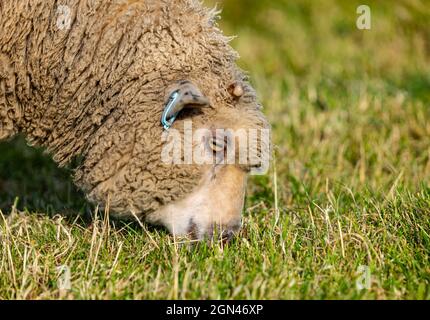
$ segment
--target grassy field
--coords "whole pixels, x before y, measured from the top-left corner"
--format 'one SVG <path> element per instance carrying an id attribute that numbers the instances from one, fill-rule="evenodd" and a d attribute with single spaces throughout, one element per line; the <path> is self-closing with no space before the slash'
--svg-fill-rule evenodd
<path id="1" fill-rule="evenodd" d="M 358 1 L 296 1 L 228 0 L 221 3 L 224 10 L 221 25 L 226 33 L 239 35 L 231 44 L 242 53 L 241 66 L 248 70 L 264 104 L 266 113 L 273 125 L 274 161 L 269 175 L 251 178 L 244 216 L 244 230 L 229 246 L 200 244 L 195 246 L 180 245 L 163 230 L 109 222 L 103 213 L 86 203 L 70 182 L 70 172 L 58 169 L 41 151 L 29 149 L 21 139 L 0 145 L 0 259 L 0 299 L 190 299 L 430 299 L 430 4 L 426 1 L 368 1 L 372 11 L 372 30 L 358 30 L 356 25 Z M 60 290 L 58 285 L 64 277 L 58 270 L 59 265 L 70 268 L 71 290 Z M 364 283 L 362 291 L 356 286 Z"/>

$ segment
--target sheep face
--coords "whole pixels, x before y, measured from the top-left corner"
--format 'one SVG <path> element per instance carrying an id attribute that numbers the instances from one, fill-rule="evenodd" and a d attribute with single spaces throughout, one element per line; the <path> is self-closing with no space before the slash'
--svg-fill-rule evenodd
<path id="1" fill-rule="evenodd" d="M 175 108 L 175 112 L 164 114 L 163 120 L 169 119 L 174 113 L 178 114 L 185 108 L 189 109 L 177 123 L 184 126 L 184 130 L 179 134 L 174 127 L 165 132 L 166 136 L 174 137 L 162 139 L 174 145 L 167 149 L 171 151 L 176 146 L 180 145 L 183 152 L 177 152 L 177 162 L 181 163 L 187 158 L 192 161 L 191 165 L 200 167 L 201 178 L 196 188 L 182 199 L 169 204 L 146 217 L 147 222 L 164 225 L 170 232 L 176 235 L 188 235 L 195 239 L 211 238 L 215 235 L 226 241 L 230 240 L 241 228 L 241 215 L 243 210 L 247 178 L 250 172 L 255 172 L 257 168 L 266 170 L 268 161 L 269 131 L 268 126 L 257 105 L 240 100 L 244 94 L 244 88 L 240 85 L 233 85 L 228 92 L 236 99 L 236 108 L 223 106 L 211 109 L 209 100 L 191 83 L 182 84 L 169 91 L 178 93 L 178 102 L 174 107 L 170 104 L 170 109 Z M 183 97 L 191 97 L 191 102 L 181 104 Z M 185 140 L 192 141 L 187 148 Z M 198 112 L 194 113 L 192 108 L 197 108 Z M 168 161 L 176 162 L 171 157 Z M 210 114 L 206 119 L 205 114 Z"/>

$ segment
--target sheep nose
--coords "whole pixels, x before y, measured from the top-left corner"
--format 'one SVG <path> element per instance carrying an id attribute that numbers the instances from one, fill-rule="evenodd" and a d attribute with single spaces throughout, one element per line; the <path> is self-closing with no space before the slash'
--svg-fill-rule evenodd
<path id="1" fill-rule="evenodd" d="M 221 240 L 223 243 L 224 244 L 228 244 L 234 237 L 236 233 L 235 231 L 231 230 L 224 230 L 221 234 Z"/>
<path id="2" fill-rule="evenodd" d="M 221 227 L 219 226 L 214 228 L 210 228 L 207 234 L 207 239 L 208 237 L 210 241 L 215 242 L 220 242 L 224 244 L 226 244 L 230 243 L 233 238 L 237 235 L 241 227 L 240 225 L 234 225 L 236 226 L 228 227 L 223 226 Z"/>

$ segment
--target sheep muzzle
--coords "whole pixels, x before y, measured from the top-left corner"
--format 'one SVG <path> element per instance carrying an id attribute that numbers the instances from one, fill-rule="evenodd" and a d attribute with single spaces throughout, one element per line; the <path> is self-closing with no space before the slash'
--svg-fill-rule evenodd
<path id="1" fill-rule="evenodd" d="M 147 221 L 151 223 L 165 226 L 173 235 L 180 236 L 188 236 L 195 240 L 208 239 L 220 239 L 224 242 L 229 241 L 238 231 L 241 227 L 241 216 L 244 202 L 247 173 L 236 166 L 232 165 L 214 167 L 207 171 L 201 183 L 197 189 L 183 200 L 167 205 L 160 210 L 147 216 Z"/>

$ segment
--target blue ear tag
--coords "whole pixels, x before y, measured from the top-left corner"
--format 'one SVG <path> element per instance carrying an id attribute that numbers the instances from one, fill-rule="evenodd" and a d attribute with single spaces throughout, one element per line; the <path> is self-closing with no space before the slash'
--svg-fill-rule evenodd
<path id="1" fill-rule="evenodd" d="M 176 105 L 179 97 L 179 90 L 172 93 L 165 107 L 162 117 L 161 122 L 165 130 L 169 130 L 178 116 L 179 112 L 176 113 L 168 119 L 167 118 L 167 117 L 171 111 Z"/>

